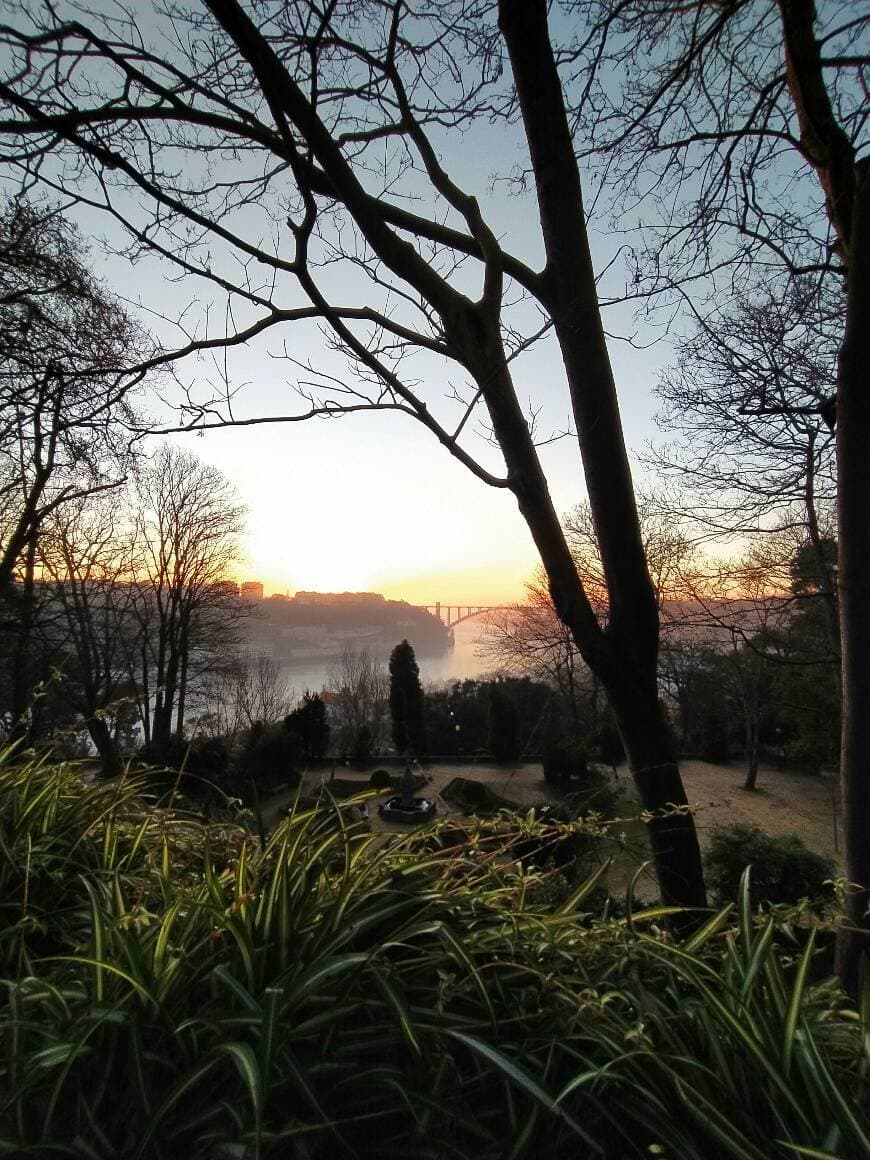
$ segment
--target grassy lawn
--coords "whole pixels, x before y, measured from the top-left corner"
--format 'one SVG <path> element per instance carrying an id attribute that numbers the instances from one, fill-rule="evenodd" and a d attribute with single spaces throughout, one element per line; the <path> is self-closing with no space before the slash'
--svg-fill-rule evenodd
<path id="1" fill-rule="evenodd" d="M 691 760 L 680 763 L 687 794 L 693 807 L 702 847 L 706 845 L 713 827 L 736 822 L 755 824 L 770 834 L 798 833 L 810 848 L 838 860 L 839 839 L 835 840 L 833 820 L 836 788 L 834 780 L 765 767 L 760 770 L 756 792 L 742 789 L 743 771 L 741 764 L 719 765 Z M 546 801 L 557 802 L 558 797 L 543 777 L 540 762 L 506 766 L 477 763 L 426 766 L 426 784 L 420 792 L 438 799 L 438 818 L 458 816 L 456 808 L 440 796 L 441 790 L 456 776 L 483 782 L 498 794 L 516 802 L 522 811 Z M 633 782 L 624 765 L 615 772 L 621 794 L 617 823 L 612 827 L 615 841 L 610 852 L 614 860 L 607 879 L 612 893 L 623 894 L 640 866 L 650 857 L 647 836 Z M 268 826 L 275 825 L 293 802 L 297 790 L 289 790 L 264 804 L 264 817 Z M 361 791 L 367 788 L 371 770 L 357 771 L 338 765 L 335 775 L 343 782 L 358 782 Z M 658 888 L 650 867 L 639 876 L 635 889 L 640 898 L 656 897 Z M 374 799 L 370 811 L 371 826 L 377 832 L 402 832 L 403 827 L 380 819 Z M 311 790 L 330 774 L 320 770 L 306 776 L 302 791 Z"/>

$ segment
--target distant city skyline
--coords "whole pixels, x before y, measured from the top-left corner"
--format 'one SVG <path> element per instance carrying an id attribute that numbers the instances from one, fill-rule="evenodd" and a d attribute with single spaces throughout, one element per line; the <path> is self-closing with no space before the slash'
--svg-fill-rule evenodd
<path id="1" fill-rule="evenodd" d="M 317 604 L 324 598 L 345 598 L 349 603 L 370 600 L 399 601 L 418 607 L 433 609 L 441 605 L 444 609 L 455 608 L 493 607 L 492 603 L 464 596 L 444 598 L 439 592 L 430 598 L 410 599 L 405 596 L 370 590 L 319 590 L 283 588 L 274 588 L 255 577 L 246 576 L 236 582 L 240 598 L 251 600 L 277 599 Z M 496 602 L 503 605 L 513 604 L 525 598 L 525 590 L 517 599 L 506 599 Z"/>

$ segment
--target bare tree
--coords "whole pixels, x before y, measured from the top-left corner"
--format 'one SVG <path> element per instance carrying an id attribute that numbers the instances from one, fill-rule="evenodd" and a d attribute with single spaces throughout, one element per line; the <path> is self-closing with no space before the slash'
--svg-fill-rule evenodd
<path id="1" fill-rule="evenodd" d="M 25 199 L 4 204 L 0 213 L 0 631 L 11 684 L 11 733 L 22 740 L 30 734 L 30 708 L 36 677 L 31 638 L 40 613 L 36 569 L 42 528 L 67 505 L 116 489 L 125 479 L 131 459 L 129 429 L 134 417 L 128 394 L 138 377 L 119 374 L 121 362 L 141 358 L 147 348 L 144 335 L 119 302 L 99 282 L 85 263 L 81 236 L 53 207 L 37 208 Z"/>
<path id="2" fill-rule="evenodd" d="M 249 11 L 237 0 L 204 0 L 203 5 L 167 9 L 145 36 L 123 12 L 108 20 L 36 5 L 0 31 L 10 63 L 0 87 L 9 114 L 0 119 L 9 161 L 30 182 L 59 183 L 127 227 L 136 253 L 157 253 L 178 272 L 226 295 L 229 330 L 189 333 L 172 356 L 250 341 L 296 321 L 320 319 L 334 345 L 350 358 L 352 375 L 344 382 L 320 378 L 321 393 L 291 419 L 378 407 L 412 416 L 482 481 L 512 494 L 539 550 L 555 609 L 608 694 L 643 801 L 653 815 L 650 833 L 663 898 L 692 907 L 705 903 L 699 846 L 657 693 L 658 624 L 655 595 L 647 570 L 590 248 L 574 141 L 543 0 L 505 0 L 486 6 L 436 0 L 413 13 L 399 0 L 321 5 L 264 3 Z M 515 376 L 523 352 L 543 333 L 558 346 L 607 587 L 608 621 L 602 627 L 574 564 L 535 445 L 534 416 L 524 413 Z M 535 269 L 503 247 L 475 197 L 456 183 L 437 152 L 439 135 L 501 110 L 521 118 L 544 255 Z M 452 398 L 435 404 L 417 385 L 418 354 L 447 365 L 456 385 Z M 188 398 L 189 424 L 205 426 L 235 422 L 230 387 L 224 400 Z M 473 418 L 481 408 L 505 463 L 503 473 L 475 454 Z M 147 46 L 163 33 L 170 50 L 160 55 Z M 350 295 L 364 282 L 356 302 L 332 296 L 330 286 Z"/>
<path id="3" fill-rule="evenodd" d="M 384 667 L 366 649 L 344 648 L 338 662 L 328 673 L 327 688 L 333 695 L 332 713 L 335 727 L 334 732 L 340 752 L 344 754 L 352 753 L 363 731 L 367 731 L 372 751 L 379 752 L 389 737 L 389 677 Z"/>
<path id="4" fill-rule="evenodd" d="M 578 736 L 582 733 L 584 723 L 581 708 L 584 704 L 590 708 L 593 725 L 596 717 L 600 692 L 597 682 L 583 661 L 571 632 L 556 614 L 543 570 L 539 568 L 526 586 L 526 600 L 512 608 L 490 612 L 485 618 L 483 635 L 476 641 L 480 654 L 492 662 L 496 670 L 545 682 L 558 690 L 568 708 L 574 733 Z"/>
<path id="5" fill-rule="evenodd" d="M 108 777 L 121 772 L 123 761 L 111 720 L 125 718 L 122 703 L 133 702 L 128 677 L 129 663 L 136 650 L 138 626 L 134 612 L 136 592 L 130 581 L 131 557 L 117 527 L 118 506 L 114 496 L 111 504 L 91 496 L 63 504 L 45 523 L 40 541 L 39 568 L 49 595 L 42 607 L 38 625 L 40 636 L 52 642 L 64 674 L 63 695 L 81 716 Z"/>
<path id="6" fill-rule="evenodd" d="M 297 698 L 277 663 L 270 657 L 261 654 L 257 656 L 243 656 L 231 690 L 231 701 L 234 724 L 232 732 L 236 732 L 243 728 L 251 728 L 255 722 L 272 723 L 279 721 L 290 713 Z"/>
<path id="7" fill-rule="evenodd" d="M 504 612 L 491 614 L 486 621 L 487 634 L 481 641 L 482 652 L 502 666 L 552 683 L 561 691 L 576 715 L 580 696 L 590 705 L 594 729 L 600 693 L 599 683 L 584 662 L 571 633 L 558 616 L 547 588 L 545 575 L 541 572 L 527 584 L 527 602 Z M 684 600 L 698 573 L 696 549 L 685 523 L 663 508 L 662 496 L 649 492 L 639 495 L 638 508 L 643 544 L 663 630 L 662 647 L 679 634 Z M 608 588 L 590 505 L 578 503 L 564 519 L 564 528 L 578 574 L 601 625 L 608 623 Z M 575 728 L 581 728 L 575 714 Z"/>
<path id="8" fill-rule="evenodd" d="M 743 719 L 743 745 L 746 762 L 744 789 L 756 789 L 760 757 L 762 712 L 768 707 L 772 692 L 771 661 L 780 654 L 789 616 L 789 601 L 779 554 L 772 551 L 769 541 L 735 561 L 728 561 L 708 570 L 701 583 L 692 585 L 689 607 L 682 619 L 681 634 L 684 640 L 702 644 L 719 662 L 717 671 L 722 682 L 721 697 L 729 699 Z"/>
<path id="9" fill-rule="evenodd" d="M 194 731 L 200 734 L 234 739 L 257 723 L 274 724 L 292 712 L 298 698 L 294 689 L 288 682 L 279 665 L 270 656 L 240 652 L 216 657 L 197 682 L 199 710 L 195 716 L 189 715 Z"/>
<path id="10" fill-rule="evenodd" d="M 657 392 L 666 404 L 658 419 L 665 429 L 677 433 L 680 442 L 655 449 L 648 461 L 676 478 L 681 487 L 675 502 L 718 536 L 770 534 L 771 550 L 758 549 L 772 574 L 782 576 L 799 542 L 806 541 L 817 560 L 831 646 L 839 651 L 839 623 L 836 592 L 836 568 L 826 551 L 836 496 L 834 431 L 837 351 L 842 340 L 842 300 L 821 301 L 821 287 L 800 278 L 758 299 L 739 298 L 735 307 L 698 320 L 694 335 L 678 344 L 678 365 L 664 375 Z M 783 558 L 773 559 L 779 548 Z"/>
<path id="11" fill-rule="evenodd" d="M 230 484 L 218 471 L 186 452 L 165 444 L 135 478 L 134 515 L 138 560 L 133 577 L 137 590 L 136 614 L 139 622 L 141 647 L 136 676 L 145 735 L 159 756 L 167 755 L 172 734 L 183 736 L 187 703 L 199 667 L 209 667 L 211 651 L 233 654 L 237 643 L 232 630 L 244 612 L 235 585 L 227 580 L 237 559 L 244 512 Z"/>
<path id="12" fill-rule="evenodd" d="M 843 312 L 841 296 L 822 304 L 818 285 L 803 278 L 774 290 L 767 288 L 698 319 L 693 334 L 677 343 L 678 364 L 664 373 L 657 392 L 665 405 L 658 418 L 661 426 L 680 437 L 678 444 L 655 448 L 648 461 L 675 476 L 694 515 L 718 533 L 749 533 L 796 523 L 811 537 L 818 532 L 819 517 L 833 510 L 835 497 L 834 412 L 837 352 L 842 341 Z"/>
<path id="13" fill-rule="evenodd" d="M 0 213 L 0 589 L 6 592 L 44 520 L 65 503 L 118 487 L 128 471 L 129 427 L 135 418 L 127 398 L 133 382 L 118 369 L 143 357 L 145 338 L 118 300 L 109 294 L 82 261 L 82 237 L 55 209 L 37 210 L 26 201 L 7 204 Z"/>

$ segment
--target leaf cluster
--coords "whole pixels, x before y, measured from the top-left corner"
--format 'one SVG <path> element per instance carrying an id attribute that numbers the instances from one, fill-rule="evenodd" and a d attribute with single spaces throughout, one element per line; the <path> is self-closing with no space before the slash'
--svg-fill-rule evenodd
<path id="1" fill-rule="evenodd" d="M 669 910 L 659 907 L 618 920 L 595 920 L 587 904 L 604 866 L 554 905 L 546 876 L 517 864 L 505 822 L 471 825 L 447 842 L 430 833 L 378 842 L 332 807 L 295 811 L 261 844 L 241 825 L 215 825 L 142 800 L 140 784 L 126 780 L 86 787 L 75 768 L 15 761 L 6 754 L 0 784 L 0 883 L 4 909 L 0 1019 L 0 1151 L 51 1156 L 568 1156 L 678 1155 L 683 1157 L 864 1156 L 867 1149 L 865 1018 L 846 1008 L 831 984 L 812 982 L 816 935 L 771 918 L 755 924 L 745 890 L 736 926 L 728 909 L 714 915 L 687 941 L 675 943 L 657 927 Z M 516 823 L 526 836 L 541 825 L 531 817 Z"/>

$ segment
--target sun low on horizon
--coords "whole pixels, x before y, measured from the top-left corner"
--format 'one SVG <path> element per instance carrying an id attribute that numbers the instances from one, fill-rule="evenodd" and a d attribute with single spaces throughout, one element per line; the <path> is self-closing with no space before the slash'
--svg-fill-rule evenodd
<path id="1" fill-rule="evenodd" d="M 247 511 L 247 530 L 236 572 L 239 580 L 263 582 L 265 593 L 370 591 L 414 604 L 509 605 L 524 600 L 524 586 L 538 562 L 532 540 L 510 494 L 482 485 L 423 434 L 408 424 L 385 423 L 376 430 L 348 422 L 287 429 L 229 432 L 222 438 L 188 442 L 191 450 L 209 460 L 232 480 Z"/>
<path id="2" fill-rule="evenodd" d="M 349 565 L 347 560 L 330 558 L 328 555 L 310 566 L 293 567 L 287 572 L 271 570 L 267 564 L 260 569 L 252 555 L 238 572 L 239 580 L 263 583 L 265 595 L 278 594 L 292 596 L 301 591 L 326 593 L 359 592 L 378 593 L 388 600 L 397 600 L 420 606 L 432 605 L 438 602 L 447 605 L 480 605 L 503 606 L 522 602 L 526 595 L 525 585 L 533 566 L 533 560 L 525 570 L 519 560 L 516 571 L 472 567 L 403 573 L 399 568 L 393 573 Z"/>

